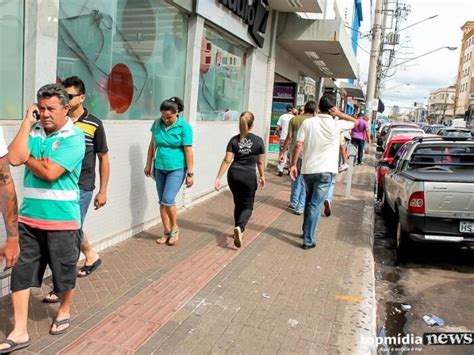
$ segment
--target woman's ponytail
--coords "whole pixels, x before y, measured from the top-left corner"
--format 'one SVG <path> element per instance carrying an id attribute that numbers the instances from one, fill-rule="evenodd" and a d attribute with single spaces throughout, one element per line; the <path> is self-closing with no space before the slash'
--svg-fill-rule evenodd
<path id="1" fill-rule="evenodd" d="M 239 120 L 240 141 L 242 142 L 247 136 L 249 132 L 253 125 L 254 119 L 254 115 L 250 111 L 246 111 L 241 114 Z"/>

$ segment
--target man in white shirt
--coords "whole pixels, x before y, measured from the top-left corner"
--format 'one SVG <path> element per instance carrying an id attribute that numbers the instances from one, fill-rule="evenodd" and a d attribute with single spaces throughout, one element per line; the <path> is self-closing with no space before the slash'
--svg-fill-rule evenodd
<path id="1" fill-rule="evenodd" d="M 4 245 L 0 245 L 0 263 L 5 259 L 5 270 L 6 270 L 14 266 L 19 256 L 19 251 L 18 216 L 17 196 L 16 195 L 14 182 L 10 171 L 8 157 L 8 152 L 3 135 L 3 130 L 0 126 L 0 209 L 4 220 L 6 235 L 6 239 Z"/>
<path id="2" fill-rule="evenodd" d="M 276 134 L 280 136 L 280 152 L 281 154 L 284 144 L 284 143 L 288 134 L 288 131 L 290 120 L 295 116 L 292 114 L 293 106 L 294 105 L 288 104 L 286 106 L 287 113 L 280 116 L 277 122 Z M 280 160 L 278 166 L 279 176 L 283 176 L 284 168 L 286 164 L 287 159 L 286 154 L 283 160 Z"/>
<path id="3" fill-rule="evenodd" d="M 297 179 L 298 172 L 296 164 L 303 150 L 301 173 L 305 182 L 307 195 L 304 214 L 303 229 L 304 238 L 303 249 L 310 249 L 316 246 L 314 237 L 320 218 L 322 205 L 328 194 L 329 189 L 338 171 L 339 151 L 340 135 L 342 131 L 353 129 L 356 119 L 343 113 L 337 109 L 334 96 L 325 93 L 319 101 L 319 112 L 314 119 L 304 121 L 298 131 L 297 142 L 292 155 L 290 175 L 293 180 Z"/>

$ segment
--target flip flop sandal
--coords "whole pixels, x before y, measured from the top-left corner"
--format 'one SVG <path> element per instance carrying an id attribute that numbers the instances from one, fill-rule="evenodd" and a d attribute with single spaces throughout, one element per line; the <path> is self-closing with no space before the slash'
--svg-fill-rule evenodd
<path id="1" fill-rule="evenodd" d="M 25 342 L 17 343 L 12 340 L 8 339 L 6 339 L 2 341 L 1 340 L 0 344 L 6 344 L 10 345 L 10 347 L 5 349 L 0 350 L 0 354 L 7 354 L 18 350 L 23 349 L 31 345 L 31 340 L 29 340 Z"/>
<path id="2" fill-rule="evenodd" d="M 156 240 L 156 243 L 161 245 L 167 243 L 170 237 L 170 233 L 168 232 L 167 234 L 165 231 L 164 236 L 162 236 Z"/>
<path id="3" fill-rule="evenodd" d="M 170 232 L 170 238 L 168 240 L 168 245 L 172 246 L 176 244 L 178 240 L 179 234 L 179 230 L 174 231 Z"/>
<path id="4" fill-rule="evenodd" d="M 100 266 L 102 262 L 101 259 L 97 259 L 92 265 L 87 266 L 85 265 L 80 268 L 78 273 L 77 276 L 80 277 L 84 277 L 88 276 L 93 272 Z M 81 272 L 83 273 L 85 274 L 81 274 Z"/>
<path id="5" fill-rule="evenodd" d="M 44 303 L 47 303 L 52 304 L 61 302 L 59 297 L 54 291 L 50 291 L 47 296 L 42 299 L 43 304 Z M 54 295 L 54 299 L 53 297 Z"/>
<path id="6" fill-rule="evenodd" d="M 60 321 L 56 320 L 54 320 L 54 321 L 49 332 L 50 335 L 59 335 L 65 333 L 69 328 L 71 323 L 69 317 L 68 319 L 64 319 Z M 69 325 L 67 327 L 63 329 L 58 331 L 54 331 L 52 330 L 52 326 L 56 326 L 56 328 L 60 327 L 62 325 L 67 325 L 65 324 Z"/>

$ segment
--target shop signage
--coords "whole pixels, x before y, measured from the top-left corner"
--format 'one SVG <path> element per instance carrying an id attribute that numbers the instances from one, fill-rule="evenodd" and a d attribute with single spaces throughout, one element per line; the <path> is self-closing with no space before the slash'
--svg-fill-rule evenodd
<path id="1" fill-rule="evenodd" d="M 269 10 L 265 7 L 268 6 L 268 0 L 255 0 L 251 1 L 247 0 L 216 0 L 226 7 L 245 22 L 248 26 L 248 32 L 252 38 L 261 49 L 264 43 L 264 35 L 266 31 Z"/>
<path id="2" fill-rule="evenodd" d="M 289 99 L 293 100 L 294 99 L 295 91 L 294 85 L 292 84 L 284 85 L 286 84 L 282 84 L 280 85 L 274 85 L 273 96 L 274 98 L 283 99 Z"/>

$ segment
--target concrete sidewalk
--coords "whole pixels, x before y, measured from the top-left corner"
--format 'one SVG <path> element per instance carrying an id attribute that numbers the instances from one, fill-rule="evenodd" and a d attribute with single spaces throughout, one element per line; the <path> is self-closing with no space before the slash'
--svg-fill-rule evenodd
<path id="1" fill-rule="evenodd" d="M 30 335 L 35 343 L 22 353 L 114 354 L 150 353 L 277 353 L 369 353 L 373 351 L 368 344 L 375 332 L 375 309 L 373 259 L 371 250 L 373 198 L 373 165 L 354 167 L 353 198 L 343 199 L 344 183 L 338 182 L 331 218 L 322 217 L 317 237 L 317 248 L 307 251 L 301 249 L 301 218 L 288 211 L 289 179 L 268 173 L 268 188 L 258 194 L 258 201 L 250 224 L 245 234 L 243 247 L 239 250 L 234 247 L 232 237 L 232 198 L 229 192 L 222 193 L 180 214 L 180 242 L 174 247 L 156 245 L 155 240 L 160 233 L 159 225 L 101 253 L 103 265 L 89 277 L 79 279 L 70 331 L 61 336 L 49 336 L 48 329 L 58 306 L 41 304 L 41 299 L 49 290 L 49 285 L 33 291 L 30 306 Z M 11 301 L 9 296 L 0 299 L 1 338 L 11 329 Z"/>

